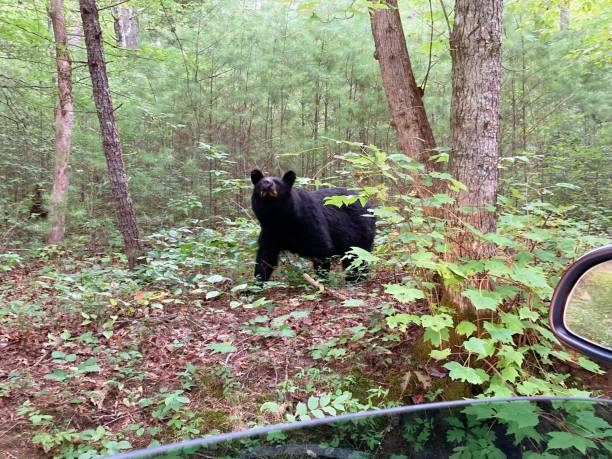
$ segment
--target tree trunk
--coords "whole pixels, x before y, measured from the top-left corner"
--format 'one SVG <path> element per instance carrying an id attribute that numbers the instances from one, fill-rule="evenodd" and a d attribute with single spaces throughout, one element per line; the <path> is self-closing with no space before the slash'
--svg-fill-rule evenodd
<path id="1" fill-rule="evenodd" d="M 133 8 L 122 6 L 113 8 L 114 26 L 116 36 L 119 46 L 125 49 L 134 50 L 138 49 L 140 45 L 140 34 L 138 18 Z"/>
<path id="2" fill-rule="evenodd" d="M 569 8 L 570 4 L 570 0 L 560 0 L 559 4 L 560 14 L 560 18 L 559 16 L 560 21 L 559 25 L 562 32 L 569 30 L 570 20 L 570 13 Z"/>
<path id="3" fill-rule="evenodd" d="M 391 117 L 391 123 L 397 134 L 399 146 L 401 151 L 415 160 L 423 163 L 428 171 L 441 170 L 441 163 L 428 161 L 436 145 L 431 127 L 429 123 L 422 99 L 422 90 L 417 86 L 412 69 L 400 16 L 396 0 L 386 0 L 388 8 L 370 10 L 371 24 L 375 47 L 375 57 L 379 62 L 383 84 Z"/>
<path id="4" fill-rule="evenodd" d="M 451 127 L 452 153 L 450 159 L 450 172 L 460 181 L 468 187 L 468 191 L 461 191 L 456 194 L 454 207 L 455 223 L 461 233 L 454 242 L 456 256 L 466 256 L 478 258 L 493 255 L 495 248 L 476 239 L 463 226 L 468 223 L 484 234 L 496 230 L 496 216 L 495 211 L 498 176 L 498 140 L 500 120 L 501 60 L 501 27 L 503 5 L 502 0 L 457 0 L 455 4 L 455 21 L 450 39 L 452 63 Z M 461 211 L 469 207 L 471 211 Z"/>
<path id="5" fill-rule="evenodd" d="M 52 189 L 49 201 L 49 220 L 50 230 L 46 238 L 47 243 L 56 244 L 64 239 L 67 207 L 67 194 L 69 183 L 69 176 L 68 172 L 74 114 L 73 109 L 72 84 L 71 80 L 72 72 L 71 61 L 68 49 L 67 33 L 63 8 L 63 0 L 51 0 L 49 11 L 54 33 L 58 91 L 59 99 L 54 111 L 55 123 L 55 147 L 56 155 L 54 176 Z"/>
<path id="6" fill-rule="evenodd" d="M 122 148 L 115 119 L 103 52 L 102 37 L 97 8 L 95 0 L 79 0 L 89 67 L 93 89 L 93 96 L 98 114 L 104 151 L 113 194 L 116 204 L 119 230 L 123 237 L 125 250 L 130 268 L 134 267 L 141 253 L 141 247 L 138 229 L 129 192 L 127 176 L 123 160 Z"/>

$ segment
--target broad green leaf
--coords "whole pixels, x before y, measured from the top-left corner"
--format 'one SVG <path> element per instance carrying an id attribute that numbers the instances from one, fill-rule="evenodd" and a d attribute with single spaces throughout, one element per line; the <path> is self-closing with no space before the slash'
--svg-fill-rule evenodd
<path id="1" fill-rule="evenodd" d="M 331 395 L 329 394 L 325 394 L 320 397 L 319 403 L 321 407 L 325 407 L 328 406 L 331 400 Z"/>
<path id="2" fill-rule="evenodd" d="M 507 385 L 496 383 L 491 382 L 486 390 L 486 394 L 491 395 L 495 397 L 509 397 L 513 396 L 513 392 Z"/>
<path id="3" fill-rule="evenodd" d="M 548 340 L 552 342 L 552 343 L 559 344 L 559 342 L 552 332 L 547 328 L 541 326 L 536 323 L 534 323 L 530 325 L 530 327 L 538 331 L 538 333 Z"/>
<path id="4" fill-rule="evenodd" d="M 79 373 L 83 373 L 100 372 L 101 368 L 98 364 L 97 359 L 92 357 L 92 358 L 88 359 L 85 361 L 80 363 L 77 368 Z"/>
<path id="5" fill-rule="evenodd" d="M 562 361 L 568 361 L 572 360 L 572 358 L 568 352 L 557 350 L 553 350 L 550 354 Z"/>
<path id="6" fill-rule="evenodd" d="M 525 327 L 520 318 L 516 314 L 501 312 L 499 313 L 503 324 L 509 329 L 514 331 L 519 334 L 522 334 Z"/>
<path id="7" fill-rule="evenodd" d="M 403 303 L 408 303 L 412 302 L 417 299 L 421 299 L 425 298 L 425 294 L 420 290 L 416 288 L 413 288 L 398 284 L 386 284 L 385 287 L 385 293 L 391 294 L 399 301 Z"/>
<path id="8" fill-rule="evenodd" d="M 132 447 L 131 443 L 127 440 L 116 441 L 112 440 L 103 440 L 102 444 L 106 450 L 104 454 L 111 455 L 116 454 L 124 450 L 131 449 Z M 82 455 L 78 457 L 82 457 Z"/>
<path id="9" fill-rule="evenodd" d="M 439 206 L 447 204 L 451 204 L 455 202 L 455 198 L 454 198 L 447 194 L 434 194 L 430 199 Z"/>
<path id="10" fill-rule="evenodd" d="M 395 328 L 399 327 L 401 331 L 405 331 L 407 326 L 412 323 L 419 324 L 421 323 L 421 318 L 418 316 L 413 314 L 409 314 L 401 313 L 403 314 L 398 314 L 391 316 L 386 319 L 387 323 L 390 328 Z"/>
<path id="11" fill-rule="evenodd" d="M 439 331 L 453 326 L 453 320 L 451 316 L 445 313 L 442 313 L 434 315 L 425 315 L 421 316 L 421 323 L 424 328 Z"/>
<path id="12" fill-rule="evenodd" d="M 337 195 L 333 196 L 325 197 L 324 202 L 325 205 L 332 205 L 338 207 L 349 206 L 357 201 L 359 197 L 355 195 Z"/>
<path id="13" fill-rule="evenodd" d="M 476 353 L 479 357 L 479 359 L 488 357 L 494 354 L 495 348 L 494 342 L 490 339 L 486 339 L 488 340 L 472 337 L 463 343 L 463 346 L 467 351 Z"/>
<path id="14" fill-rule="evenodd" d="M 518 384 L 516 387 L 517 392 L 522 395 L 530 396 L 538 394 L 543 394 L 550 393 L 551 389 L 549 384 L 545 381 L 539 378 L 531 377 L 531 378 Z"/>
<path id="15" fill-rule="evenodd" d="M 493 404 L 489 403 L 478 403 L 466 406 L 462 411 L 466 414 L 474 417 L 479 420 L 493 419 L 496 414 Z"/>
<path id="16" fill-rule="evenodd" d="M 468 337 L 472 335 L 477 329 L 476 324 L 475 326 L 472 322 L 466 321 L 464 320 L 458 324 L 455 330 L 458 334 L 463 335 Z"/>
<path id="17" fill-rule="evenodd" d="M 542 289 L 547 291 L 551 290 L 542 271 L 538 268 L 532 267 L 528 267 L 514 266 L 509 276 L 514 280 L 527 286 L 534 289 Z"/>
<path id="18" fill-rule="evenodd" d="M 451 350 L 447 348 L 446 349 L 440 350 L 432 350 L 430 353 L 430 357 L 434 358 L 436 360 L 443 360 L 447 358 L 450 354 Z"/>
<path id="19" fill-rule="evenodd" d="M 164 398 L 164 403 L 166 407 L 174 411 L 179 411 L 182 405 L 189 402 L 189 398 L 182 395 L 183 391 L 181 390 L 176 390 L 171 393 Z"/>
<path id="20" fill-rule="evenodd" d="M 294 311 L 289 314 L 290 317 L 295 319 L 299 319 L 307 317 L 310 315 L 310 311 L 306 310 L 296 310 L 298 311 Z"/>
<path id="21" fill-rule="evenodd" d="M 492 292 L 482 290 L 468 289 L 461 293 L 463 294 L 461 295 L 469 299 L 477 310 L 491 310 L 495 311 L 497 307 L 501 302 L 499 296 Z"/>
<path id="22" fill-rule="evenodd" d="M 492 243 L 501 248 L 515 247 L 517 245 L 515 240 L 509 237 L 495 233 L 487 233 L 482 235 L 482 239 L 488 242 Z"/>
<path id="23" fill-rule="evenodd" d="M 559 455 L 553 454 L 546 452 L 540 453 L 529 451 L 523 455 L 523 459 L 559 459 Z"/>
<path id="24" fill-rule="evenodd" d="M 512 268 L 505 261 L 495 258 L 484 261 L 485 268 L 492 276 L 499 277 L 503 277 L 510 274 Z"/>
<path id="25" fill-rule="evenodd" d="M 492 339 L 497 342 L 507 343 L 508 344 L 513 343 L 513 335 L 517 333 L 517 332 L 504 327 L 500 327 L 489 322 L 485 321 L 483 326 L 489 333 Z"/>
<path id="26" fill-rule="evenodd" d="M 526 307 L 521 307 L 519 310 L 519 317 L 521 320 L 528 319 L 534 320 L 534 321 L 539 319 L 539 315 L 537 312 L 533 311 Z"/>
<path id="27" fill-rule="evenodd" d="M 423 335 L 423 341 L 427 342 L 431 342 L 434 346 L 438 347 L 441 346 L 442 342 L 449 340 L 449 333 L 448 329 L 443 329 L 439 331 L 429 328 L 428 327 Z"/>
<path id="28" fill-rule="evenodd" d="M 53 369 L 52 373 L 44 375 L 44 379 L 54 380 L 60 382 L 64 381 L 70 377 L 64 370 L 58 369 Z"/>
<path id="29" fill-rule="evenodd" d="M 598 364 L 584 357 L 579 357 L 578 362 L 579 365 L 587 370 L 597 374 L 603 374 L 605 373 L 600 367 Z"/>
<path id="30" fill-rule="evenodd" d="M 211 350 L 213 354 L 218 353 L 229 353 L 234 352 L 238 349 L 230 343 L 224 342 L 214 342 L 216 343 L 211 343 L 207 345 L 207 348 Z"/>
<path id="31" fill-rule="evenodd" d="M 507 381 L 513 383 L 519 375 L 518 370 L 514 367 L 512 365 L 501 370 L 501 376 L 504 381 Z"/>
<path id="32" fill-rule="evenodd" d="M 260 408 L 260 411 L 267 411 L 273 413 L 278 413 L 280 409 L 280 405 L 276 402 L 269 401 L 262 404 Z"/>
<path id="33" fill-rule="evenodd" d="M 559 182 L 555 184 L 556 187 L 569 189 L 572 190 L 577 190 L 582 189 L 578 186 L 570 183 L 563 182 Z"/>
<path id="34" fill-rule="evenodd" d="M 232 280 L 230 278 L 215 274 L 214 274 L 205 278 L 207 282 L 212 283 L 219 283 Z"/>
<path id="35" fill-rule="evenodd" d="M 600 437 L 608 437 L 612 436 L 612 428 L 608 422 L 601 417 L 597 416 L 593 410 L 584 410 L 577 413 L 576 418 L 576 424 L 577 424 L 595 436 Z"/>
<path id="36" fill-rule="evenodd" d="M 324 418 L 325 416 L 324 412 L 320 409 L 315 409 L 311 411 L 311 414 L 316 418 L 321 419 L 319 418 Z"/>
<path id="37" fill-rule="evenodd" d="M 548 443 L 547 450 L 556 449 L 569 449 L 574 447 L 579 450 L 584 455 L 588 449 L 596 446 L 594 442 L 586 438 L 567 432 L 549 432 L 548 435 L 550 439 Z"/>
<path id="38" fill-rule="evenodd" d="M 299 416 L 303 416 L 307 414 L 307 407 L 304 403 L 300 402 L 299 402 L 296 407 L 296 415 Z"/>
<path id="39" fill-rule="evenodd" d="M 368 264 L 372 264 L 378 262 L 379 258 L 368 251 L 358 247 L 351 247 L 350 253 L 356 256 L 356 259 L 351 263 L 355 264 L 360 265 L 364 263 Z"/>
<path id="40" fill-rule="evenodd" d="M 524 358 L 523 354 L 513 346 L 503 345 L 498 354 L 501 358 L 503 360 L 504 366 L 515 365 L 520 368 L 522 366 Z"/>
<path id="41" fill-rule="evenodd" d="M 342 306 L 349 307 L 360 307 L 364 305 L 365 303 L 363 300 L 359 299 L 347 299 L 342 302 Z"/>
<path id="42" fill-rule="evenodd" d="M 536 427 L 539 423 L 538 408 L 536 404 L 529 401 L 514 401 L 512 402 L 496 404 L 495 409 L 497 413 L 496 417 L 504 421 L 509 422 L 516 423 L 519 428 Z"/>
<path id="43" fill-rule="evenodd" d="M 458 363 L 459 362 L 447 362 L 443 367 L 449 370 L 449 376 L 454 380 L 459 380 L 471 383 L 472 384 L 478 385 L 488 381 L 489 377 L 484 370 L 477 368 L 476 369 L 472 368 L 466 367 Z"/>

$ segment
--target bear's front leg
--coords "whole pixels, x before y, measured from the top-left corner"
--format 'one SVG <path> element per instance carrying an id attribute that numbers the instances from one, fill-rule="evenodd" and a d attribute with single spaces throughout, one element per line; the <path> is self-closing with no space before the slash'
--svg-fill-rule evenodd
<path id="1" fill-rule="evenodd" d="M 350 283 L 358 282 L 360 280 L 367 274 L 367 267 L 365 266 L 353 267 L 352 264 L 354 257 L 346 254 L 342 260 L 342 265 L 344 270 L 346 274 L 346 281 Z"/>
<path id="2" fill-rule="evenodd" d="M 326 276 L 329 274 L 331 267 L 331 263 L 330 259 L 312 259 L 313 265 L 314 270 L 320 275 Z"/>
<path id="3" fill-rule="evenodd" d="M 274 269 L 278 263 L 278 260 L 280 251 L 274 248 L 267 247 L 260 243 L 256 258 L 256 262 L 254 276 L 256 281 L 261 282 L 268 281 Z"/>

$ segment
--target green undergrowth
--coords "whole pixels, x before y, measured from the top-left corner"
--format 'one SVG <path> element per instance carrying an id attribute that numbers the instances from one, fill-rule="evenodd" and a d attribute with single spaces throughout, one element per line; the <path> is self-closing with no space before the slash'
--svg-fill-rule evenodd
<path id="1" fill-rule="evenodd" d="M 445 174 L 424 174 L 422 166 L 401 155 L 389 155 L 373 147 L 362 146 L 340 157 L 362 185 L 350 196 L 329 204 L 367 198 L 376 204 L 378 232 L 374 253 L 355 250 L 355 264 L 369 266 L 371 278 L 358 285 L 347 285 L 337 270 L 327 279 L 318 278 L 330 292 L 321 294 L 304 281 L 301 274 L 312 269 L 307 261 L 286 256 L 272 282 L 257 287 L 250 282 L 258 227 L 251 219 L 223 220 L 214 229 L 192 219 L 179 228 L 159 230 L 147 238 L 146 262 L 134 272 L 127 271 L 124 257 L 113 253 L 91 256 L 62 244 L 0 255 L 0 270 L 5 279 L 0 288 L 0 324 L 6 331 L 30 336 L 43 332 L 27 351 L 43 365 L 11 368 L 0 381 L 0 396 L 12 405 L 34 446 L 54 457 L 88 457 L 267 423 L 301 420 L 405 404 L 476 397 L 535 395 L 599 396 L 602 389 L 584 386 L 585 375 L 604 373 L 594 361 L 563 348 L 548 328 L 548 303 L 555 285 L 564 268 L 581 254 L 610 239 L 591 225 L 569 218 L 570 207 L 499 197 L 497 232 L 485 235 L 466 225 L 472 236 L 495 246 L 497 255 L 483 260 L 450 259 L 449 226 L 426 209 L 441 208 L 453 201 L 452 194 L 441 193 L 424 199 L 403 191 L 417 174 L 422 184 L 440 179 L 457 191 L 463 186 Z M 97 416 L 110 398 L 123 408 L 107 419 Z M 296 361 L 279 369 L 278 357 L 288 348 L 296 349 Z M 261 385 L 256 374 L 266 368 L 274 377 Z M 81 411 L 89 413 L 77 426 L 69 421 Z M 157 359 L 172 370 L 157 372 L 155 363 Z M 120 428 L 122 416 L 130 417 L 126 429 Z M 232 363 L 248 354 L 243 366 Z M 28 273 L 28 284 L 23 286 L 22 273 Z M 161 349 L 152 344 L 163 338 Z M 219 327 L 207 334 L 211 323 Z"/>

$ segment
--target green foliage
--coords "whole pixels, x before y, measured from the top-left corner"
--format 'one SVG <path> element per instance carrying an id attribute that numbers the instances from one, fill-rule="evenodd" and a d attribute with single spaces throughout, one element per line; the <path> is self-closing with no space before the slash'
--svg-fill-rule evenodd
<path id="1" fill-rule="evenodd" d="M 162 227 L 183 225 L 193 219 L 240 218 L 248 204 L 248 172 L 255 164 L 275 173 L 290 167 L 317 187 L 326 184 L 367 185 L 350 199 L 363 199 L 375 191 L 362 172 L 372 165 L 383 164 L 379 173 L 388 178 L 390 161 L 396 161 L 393 136 L 389 134 L 387 109 L 378 64 L 374 59 L 369 20 L 365 7 L 376 8 L 372 1 L 297 2 L 301 5 L 266 0 L 252 9 L 241 0 L 230 0 L 221 7 L 215 2 L 164 1 L 164 6 L 134 5 L 140 26 L 140 49 L 131 51 L 105 46 L 110 78 L 137 217 L 146 235 Z M 538 0 L 524 0 L 505 8 L 504 72 L 500 175 L 503 193 L 517 207 L 543 198 L 556 205 L 573 205 L 567 211 L 603 228 L 609 227 L 611 203 L 609 161 L 610 74 L 605 70 L 611 54 L 606 34 L 611 15 L 605 2 L 570 5 L 571 29 L 559 32 L 558 9 Z M 53 109 L 57 96 L 53 80 L 56 70 L 52 55 L 52 36 L 43 0 L 32 0 L 24 11 L 5 0 L 0 3 L 0 30 L 7 43 L 0 57 L 6 71 L 2 75 L 0 165 L 4 180 L 0 181 L 0 243 L 16 249 L 43 236 L 47 224 L 29 220 L 28 206 L 35 183 L 49 191 L 53 166 Z M 113 207 L 97 128 L 86 66 L 73 65 L 75 113 L 69 196 L 68 234 L 93 251 L 121 241 L 113 225 Z M 414 19 L 405 32 L 418 84 L 428 75 L 424 101 L 439 145 L 446 144 L 449 137 L 450 63 L 446 17 L 439 2 L 416 1 L 399 9 Z M 345 156 L 346 143 L 328 141 L 342 138 L 350 143 L 379 145 L 380 151 L 370 159 L 359 158 L 358 149 Z M 101 9 L 104 38 L 111 44 L 115 35 L 111 8 Z M 68 46 L 74 62 L 86 61 L 83 43 Z M 358 174 L 334 168 L 338 155 L 351 162 Z M 66 8 L 69 27 L 80 20 L 76 8 Z M 440 146 L 435 161 L 448 162 L 448 147 Z M 420 168 L 406 158 L 400 160 L 404 173 Z M 453 197 L 442 194 L 430 198 L 439 207 Z M 438 177 L 449 182 L 452 189 L 460 186 L 444 173 Z M 240 30 L 228 37 L 227 30 Z"/>
<path id="2" fill-rule="evenodd" d="M 16 253 L 10 253 L 6 253 L 0 254 L 0 270 L 5 272 L 10 271 L 15 267 L 22 265 L 23 261 L 20 255 Z"/>
<path id="3" fill-rule="evenodd" d="M 426 214 L 423 207 L 432 205 L 431 200 L 408 195 L 389 195 L 385 184 L 412 180 L 401 173 L 404 163 L 400 154 L 387 158 L 376 148 L 361 146 L 359 154 L 350 155 L 348 162 L 362 171 L 383 172 L 390 178 L 381 182 L 376 197 L 384 202 L 382 209 L 395 209 L 376 213 L 383 232 L 382 243 L 377 250 L 378 266 L 389 266 L 410 274 L 401 284 L 387 284 L 384 290 L 399 303 L 413 305 L 424 298 L 431 313 L 408 313 L 401 311 L 391 311 L 386 320 L 388 326 L 407 334 L 416 325 L 423 329 L 423 340 L 436 348 L 428 353 L 447 369 L 449 378 L 477 386 L 476 393 L 501 396 L 569 393 L 566 377 L 556 374 L 552 358 L 598 373 L 601 368 L 586 358 L 573 356 L 559 350 L 557 340 L 547 329 L 548 302 L 552 293 L 551 282 L 569 262 L 592 247 L 605 243 L 605 239 L 588 232 L 583 224 L 567 216 L 567 209 L 544 202 L 527 203 L 524 213 L 500 199 L 500 214 L 497 232 L 485 235 L 472 228 L 473 236 L 498 246 L 497 257 L 481 260 L 462 259 L 452 262 L 446 262 L 449 230 L 437 218 Z M 442 277 L 446 285 L 469 301 L 478 316 L 478 322 L 464 319 L 456 321 L 448 300 L 440 300 L 430 280 L 435 276 Z M 425 182 L 428 175 L 418 171 L 420 181 Z M 449 179 L 439 173 L 436 178 Z M 411 215 L 410 220 L 399 216 Z"/>
<path id="4" fill-rule="evenodd" d="M 494 245 L 497 255 L 484 260 L 450 260 L 453 233 L 444 220 L 428 212 L 454 203 L 453 193 L 466 187 L 444 171 L 426 175 L 424 166 L 397 152 L 372 44 L 367 9 L 382 6 L 369 1 L 299 2 L 214 2 L 163 1 L 163 5 L 133 0 L 142 32 L 139 51 L 104 47 L 132 193 L 146 248 L 146 263 L 131 274 L 116 249 L 120 243 L 94 111 L 82 43 L 70 46 L 74 68 L 75 120 L 66 241 L 58 245 L 40 246 L 48 224 L 29 215 L 33 186 L 39 183 L 49 191 L 53 166 L 53 108 L 56 104 L 52 35 L 48 25 L 47 2 L 32 0 L 25 9 L 0 0 L 0 127 L 0 322 L 11 344 L 29 342 L 41 355 L 8 373 L 0 383 L 0 396 L 5 403 L 27 400 L 17 409 L 33 440 L 48 455 L 83 458 L 120 452 L 133 447 L 118 426 L 100 418 L 88 419 L 92 428 L 79 431 L 72 422 L 87 405 L 103 413 L 112 403 L 138 419 L 128 425 L 129 439 L 143 444 L 198 436 L 214 430 L 270 421 L 265 415 L 277 415 L 279 420 L 299 420 L 406 402 L 404 389 L 383 389 L 346 371 L 347 364 L 375 361 L 376 372 L 390 372 L 398 362 L 399 345 L 418 339 L 405 364 L 437 369 L 442 384 L 427 391 L 429 399 L 454 397 L 448 387 L 453 381 L 476 396 L 557 394 L 588 395 L 580 372 L 603 373 L 596 363 L 563 350 L 546 325 L 550 293 L 564 267 L 587 250 L 610 240 L 610 83 L 609 2 L 570 2 L 570 30 L 558 31 L 558 5 L 534 0 L 506 4 L 498 227 L 487 235 L 465 225 L 474 237 Z M 254 393 L 251 369 L 234 371 L 225 363 L 245 354 L 261 355 L 263 369 L 275 349 L 303 345 L 302 336 L 321 312 L 309 306 L 323 298 L 303 292 L 302 260 L 277 274 L 280 281 L 259 288 L 250 284 L 258 226 L 248 211 L 248 171 L 256 166 L 276 174 L 293 167 L 305 187 L 347 185 L 351 194 L 328 199 L 326 205 L 342 206 L 357 201 L 374 203 L 378 229 L 375 253 L 353 248 L 353 265 L 366 267 L 383 281 L 380 288 L 364 282 L 368 295 L 329 300 L 325 323 L 333 329 L 337 308 L 350 308 L 361 321 L 339 333 L 310 340 L 299 357 L 319 365 L 301 370 L 292 380 L 274 361 L 277 398 L 264 402 Z M 563 410 L 558 430 L 543 437 L 536 430 L 548 419 L 531 405 L 513 408 L 476 406 L 449 420 L 454 457 L 500 457 L 491 429 L 501 424 L 516 441 L 542 442 L 541 456 L 588 454 L 599 440 L 609 437 L 609 426 L 591 410 Z M 439 145 L 449 142 L 450 62 L 446 16 L 438 2 L 409 2 L 408 46 L 419 85 L 429 70 L 424 99 Z M 207 338 L 194 353 L 181 354 L 205 329 L 235 312 L 253 311 L 245 320 Z M 141 364 L 152 349 L 181 364 L 181 371 L 162 379 Z M 437 435 L 427 419 L 407 426 L 402 438 L 419 449 Z M 225 400 L 243 408 L 241 396 L 256 400 L 254 412 L 234 424 L 226 411 L 237 412 L 236 406 L 202 410 L 200 404 Z M 411 190 L 416 178 L 425 186 L 439 180 L 449 189 L 421 199 Z M 474 316 L 456 311 L 452 298 L 441 295 L 435 285 L 441 280 L 455 296 L 473 307 Z M 113 44 L 112 9 L 101 9 L 104 39 Z M 150 338 L 166 324 L 171 338 L 159 350 Z M 188 321 L 196 310 L 207 317 L 191 331 L 173 318 Z M 187 362 L 195 355 L 217 360 L 204 371 Z M 445 166 L 453 152 L 441 145 L 431 159 Z M 604 320 L 586 318 L 602 338 L 610 331 Z M 75 3 L 66 5 L 69 26 L 79 21 Z M 375 445 L 381 433 L 360 436 L 363 445 Z M 23 273 L 35 273 L 27 285 L 19 284 Z"/>

